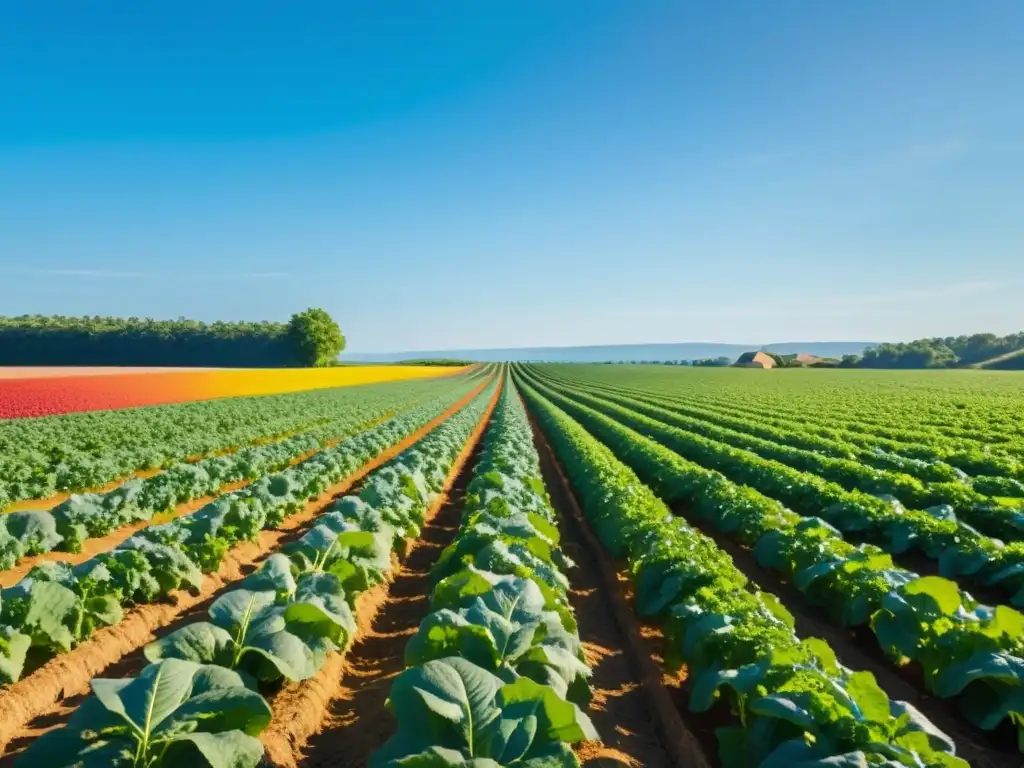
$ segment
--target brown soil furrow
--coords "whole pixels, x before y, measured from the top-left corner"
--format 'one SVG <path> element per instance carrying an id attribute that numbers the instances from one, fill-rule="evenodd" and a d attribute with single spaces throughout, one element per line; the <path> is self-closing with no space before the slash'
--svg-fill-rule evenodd
<path id="1" fill-rule="evenodd" d="M 155 515 L 149 520 L 141 521 L 119 528 L 104 536 L 85 540 L 81 551 L 76 553 L 54 551 L 24 558 L 13 568 L 0 572 L 0 588 L 5 588 L 15 585 L 36 566 L 46 562 L 63 562 L 72 565 L 77 565 L 88 560 L 97 555 L 115 548 L 133 535 L 150 526 L 167 522 L 196 511 L 220 496 L 248 485 L 250 481 L 242 481 L 226 485 L 216 493 L 179 505 L 173 510 Z M 296 463 L 302 459 L 296 459 Z"/>
<path id="2" fill-rule="evenodd" d="M 449 472 L 443 491 L 428 511 L 418 540 L 406 540 L 405 555 L 389 581 L 357 597 L 358 630 L 345 652 L 335 654 L 312 680 L 287 686 L 271 700 L 275 718 L 260 738 L 266 748 L 265 764 L 293 768 L 300 763 L 307 766 L 364 766 L 371 752 L 385 742 L 395 726 L 385 707 L 393 678 L 404 669 L 404 648 L 429 610 L 428 591 L 430 569 L 458 531 L 465 492 L 482 445 L 481 439 L 501 392 L 500 386 Z"/>
<path id="3" fill-rule="evenodd" d="M 673 510 L 715 541 L 718 546 L 729 554 L 735 564 L 750 580 L 753 586 L 775 595 L 794 616 L 797 635 L 803 638 L 816 637 L 825 639 L 836 653 L 840 662 L 851 669 L 870 671 L 890 698 L 909 702 L 952 738 L 957 746 L 957 755 L 977 768 L 1020 768 L 1023 763 L 1016 746 L 1015 733 L 983 734 L 969 724 L 951 701 L 930 696 L 897 669 L 885 657 L 873 636 L 840 627 L 829 619 L 823 610 L 809 606 L 800 592 L 778 575 L 759 566 L 753 552 L 680 509 Z"/>
<path id="4" fill-rule="evenodd" d="M 659 669 L 657 650 L 644 636 L 644 632 L 627 601 L 628 580 L 618 570 L 590 528 L 555 454 L 531 415 L 534 439 L 541 461 L 543 478 L 560 519 L 564 548 L 578 566 L 568 573 L 572 587 L 570 595 L 586 654 L 593 673 L 592 686 L 594 693 L 589 712 L 603 742 L 583 745 L 576 752 L 585 766 L 670 766 L 708 768 L 707 747 L 683 719 L 666 683 L 671 683 Z"/>
<path id="5" fill-rule="evenodd" d="M 24 499 L 15 501 L 0 509 L 0 514 L 5 514 L 9 512 L 31 510 L 48 510 L 66 500 L 74 493 L 106 493 L 133 479 L 146 479 L 154 476 L 165 470 L 158 468 L 144 470 L 139 470 L 128 475 L 118 478 L 100 486 L 73 492 L 59 492 L 40 499 Z M 198 460 L 203 457 L 197 457 L 186 461 Z"/>
<path id="6" fill-rule="evenodd" d="M 77 565 L 114 548 L 135 534 L 153 525 L 162 524 L 192 513 L 222 496 L 250 485 L 256 480 L 244 480 L 224 485 L 215 493 L 182 504 L 167 512 L 157 514 L 148 520 L 141 521 L 119 528 L 105 536 L 86 539 L 80 552 L 74 553 L 55 551 L 24 558 L 13 568 L 0 572 L 0 588 L 6 588 L 14 585 L 28 574 L 35 566 L 45 562 L 61 562 Z M 321 451 L 336 446 L 346 438 L 340 438 L 326 443 L 319 449 L 307 452 L 290 460 L 284 468 L 295 466 Z M 387 416 L 368 423 L 348 437 L 375 426 L 391 417 Z M 122 482 L 111 484 L 110 489 L 118 487 Z M 158 471 L 151 471 L 147 476 L 154 476 Z"/>
<path id="7" fill-rule="evenodd" d="M 102 494 L 107 493 L 134 479 L 148 479 L 167 470 L 161 468 L 136 470 L 102 485 L 73 491 L 61 491 L 41 499 L 23 499 L 12 502 L 0 510 L 0 514 L 17 511 L 32 510 L 49 510 L 76 494 L 97 493 Z M 314 424 L 273 435 L 255 439 L 247 443 L 226 448 L 206 454 L 192 455 L 176 461 L 176 464 L 184 463 L 189 464 L 196 463 L 204 459 L 233 454 L 245 448 L 256 447 L 284 440 L 305 431 L 314 429 L 321 424 Z"/>
<path id="8" fill-rule="evenodd" d="M 0 756 L 9 753 L 8 745 L 17 737 L 37 732 L 39 725 L 30 721 L 42 715 L 50 719 L 51 710 L 63 700 L 87 692 L 89 681 L 120 660 L 155 639 L 155 632 L 182 618 L 187 612 L 197 610 L 232 583 L 248 575 L 289 537 L 295 538 L 337 497 L 346 493 L 364 477 L 416 443 L 449 417 L 461 409 L 486 387 L 488 379 L 417 431 L 380 454 L 286 520 L 279 529 L 262 531 L 255 542 L 242 542 L 228 553 L 217 572 L 206 576 L 202 590 L 195 594 L 184 591 L 175 592 L 162 603 L 139 606 L 127 613 L 120 624 L 97 631 L 92 637 L 69 652 L 55 657 L 19 681 L 0 692 Z M 19 739 L 19 748 L 24 748 L 25 742 Z"/>

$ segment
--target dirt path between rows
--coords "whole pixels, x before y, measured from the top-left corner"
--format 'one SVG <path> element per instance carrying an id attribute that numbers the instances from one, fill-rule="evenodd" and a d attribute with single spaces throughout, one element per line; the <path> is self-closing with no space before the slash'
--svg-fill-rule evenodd
<path id="1" fill-rule="evenodd" d="M 588 712 L 603 742 L 583 745 L 576 752 L 582 764 L 594 768 L 660 766 L 705 768 L 711 764 L 702 745 L 683 720 L 663 680 L 644 633 L 626 599 L 622 583 L 614 565 L 588 525 L 556 456 L 531 415 L 535 446 L 540 457 L 543 478 L 559 518 L 563 547 L 578 566 L 567 573 L 571 584 L 570 599 L 578 624 L 579 633 L 593 676 L 591 680 L 593 696 Z"/>
<path id="2" fill-rule="evenodd" d="M 218 492 L 179 505 L 171 511 L 157 514 L 148 520 L 140 521 L 118 528 L 105 536 L 86 539 L 83 543 L 81 551 L 74 553 L 55 551 L 24 558 L 13 568 L 0 572 L 0 588 L 5 588 L 15 585 L 35 567 L 46 562 L 61 562 L 73 565 L 77 565 L 105 552 L 113 549 L 137 533 L 153 525 L 165 523 L 194 512 L 223 495 L 240 489 L 250 484 L 251 481 L 240 481 L 223 486 Z M 289 466 L 309 457 L 311 453 L 292 461 Z"/>
<path id="3" fill-rule="evenodd" d="M 149 519 L 129 524 L 116 529 L 105 536 L 86 539 L 80 551 L 75 553 L 55 551 L 23 558 L 15 567 L 0 572 L 0 589 L 15 585 L 37 565 L 47 562 L 60 562 L 77 565 L 116 547 L 137 533 L 151 526 L 165 523 L 194 512 L 223 496 L 251 485 L 257 480 L 243 480 L 226 484 L 214 493 L 183 503 L 168 511 L 156 514 Z M 325 442 L 321 448 L 306 452 L 289 460 L 279 471 L 296 465 L 310 458 L 319 452 L 336 446 L 345 440 L 377 425 L 396 415 L 397 411 L 392 411 L 390 415 L 367 422 L 343 437 Z M 136 474 L 136 478 L 154 477 L 160 470 Z M 113 490 L 128 481 L 120 481 L 111 484 L 107 490 Z"/>
<path id="4" fill-rule="evenodd" d="M 155 639 L 161 629 L 178 625 L 200 612 L 222 592 L 254 570 L 286 541 L 299 537 L 336 498 L 349 492 L 367 475 L 419 441 L 449 417 L 460 410 L 488 385 L 489 378 L 435 418 L 406 438 L 383 452 L 283 522 L 280 529 L 262 531 L 255 542 L 242 542 L 226 555 L 219 570 L 204 577 L 204 586 L 196 595 L 182 590 L 172 594 L 164 602 L 140 606 L 129 612 L 120 624 L 102 629 L 70 652 L 56 657 L 0 693 L 0 768 L 13 764 L 12 753 L 22 749 L 34 738 L 63 721 L 68 714 L 62 704 L 88 691 L 88 683 L 94 677 L 101 676 L 120 662 L 129 666 L 136 662 L 126 658 Z"/>
<path id="5" fill-rule="evenodd" d="M 959 710 L 955 701 L 938 699 L 926 693 L 919 669 L 912 664 L 898 669 L 886 658 L 869 628 L 846 629 L 833 622 L 824 611 L 809 605 L 804 597 L 781 576 L 760 567 L 751 551 L 689 513 L 685 505 L 673 504 L 673 511 L 710 538 L 733 559 L 736 566 L 750 579 L 752 586 L 774 594 L 794 616 L 797 634 L 802 638 L 817 637 L 827 640 L 843 664 L 851 669 L 870 671 L 891 699 L 909 702 L 951 738 L 957 746 L 957 755 L 978 768 L 1022 768 L 1024 762 L 1018 750 L 1016 728 L 1005 722 L 995 731 L 984 732 L 972 726 Z M 924 576 L 937 573 L 935 561 L 916 553 L 896 559 Z M 644 626 L 644 639 L 654 655 L 660 640 L 656 628 Z M 671 694 L 682 706 L 682 691 L 673 689 Z"/>
<path id="6" fill-rule="evenodd" d="M 385 705 L 394 678 L 404 669 L 405 646 L 429 611 L 429 575 L 442 551 L 453 541 L 459 527 L 466 490 L 482 450 L 482 442 L 478 442 L 436 516 L 422 528 L 421 536 L 398 571 L 384 602 L 345 658 L 341 688 L 329 710 L 323 731 L 311 738 L 297 763 L 305 768 L 341 768 L 365 766 L 371 753 L 381 746 L 395 730 L 395 722 Z"/>
<path id="7" fill-rule="evenodd" d="M 351 644 L 341 653 L 335 654 L 312 680 L 289 685 L 270 701 L 275 719 L 260 737 L 267 750 L 263 765 L 294 768 L 307 748 L 324 755 L 328 765 L 335 765 L 339 754 L 356 754 L 361 749 L 359 765 L 365 765 L 369 753 L 379 745 L 364 737 L 371 733 L 379 734 L 390 719 L 384 707 L 391 679 L 404 668 L 404 648 L 407 637 L 412 635 L 429 609 L 425 579 L 433 563 L 457 532 L 465 492 L 482 445 L 481 441 L 503 389 L 498 385 L 486 409 L 450 469 L 441 492 L 426 513 L 418 539 L 405 539 L 402 558 L 394 557 L 396 566 L 388 582 L 361 594 L 356 601 L 357 631 Z M 344 713 L 348 697 L 356 699 L 352 711 L 358 720 L 356 729 L 348 728 L 349 735 L 357 730 L 361 741 L 355 745 L 339 733 L 346 719 L 335 711 L 340 707 Z M 362 658 L 388 667 L 368 670 L 363 682 L 353 687 L 354 660 Z M 383 634 L 384 648 L 376 646 L 381 622 L 388 628 Z M 320 746 L 311 746 L 310 740 L 320 734 Z"/>
<path id="8" fill-rule="evenodd" d="M 699 530 L 713 539 L 719 547 L 728 553 L 735 564 L 750 580 L 753 586 L 776 596 L 794 616 L 797 635 L 802 638 L 816 637 L 825 639 L 836 653 L 840 663 L 852 669 L 870 671 L 891 699 L 907 701 L 917 708 L 941 730 L 951 737 L 957 746 L 957 754 L 976 768 L 1021 768 L 1024 762 L 1016 746 L 1015 733 L 983 733 L 969 724 L 951 701 L 938 699 L 925 693 L 886 659 L 870 631 L 858 632 L 837 626 L 822 610 L 809 606 L 803 596 L 780 576 L 759 566 L 752 551 L 721 534 L 677 505 L 673 511 Z"/>
<path id="9" fill-rule="evenodd" d="M 43 498 L 17 500 L 0 509 L 0 515 L 18 511 L 49 511 L 75 494 L 106 494 L 132 480 L 151 478 L 168 470 L 161 467 L 148 469 L 138 469 L 101 485 L 69 491 L 60 491 Z M 261 437 L 245 443 L 204 454 L 197 454 L 174 460 L 174 464 L 195 464 L 206 459 L 235 454 L 241 450 L 280 442 L 294 436 L 317 428 L 323 425 L 323 420 L 315 423 L 267 436 Z M 339 441 L 323 446 L 326 447 Z"/>

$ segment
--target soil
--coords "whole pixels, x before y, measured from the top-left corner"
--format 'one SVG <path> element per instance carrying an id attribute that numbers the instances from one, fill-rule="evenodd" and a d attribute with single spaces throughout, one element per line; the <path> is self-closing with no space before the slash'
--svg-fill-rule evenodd
<path id="1" fill-rule="evenodd" d="M 267 749 L 263 765 L 295 768 L 301 759 L 303 766 L 342 765 L 365 766 L 370 753 L 382 744 L 392 732 L 395 724 L 384 706 L 394 677 L 404 669 L 404 647 L 429 611 L 428 588 L 430 570 L 444 548 L 455 538 L 460 521 L 465 493 L 482 446 L 481 440 L 501 391 L 500 385 L 486 410 L 450 470 L 443 491 L 427 513 L 418 539 L 405 541 L 403 560 L 394 571 L 391 582 L 365 593 L 366 606 L 357 602 L 358 630 L 346 653 L 336 654 L 312 681 L 290 685 L 270 701 L 275 715 L 270 727 L 259 736 Z"/>
<path id="2" fill-rule="evenodd" d="M 89 493 L 103 494 L 113 490 L 133 479 L 147 479 L 163 472 L 162 468 L 139 469 L 102 485 L 70 492 L 62 491 L 43 498 L 17 500 L 0 509 L 0 514 L 17 511 L 34 510 L 48 510 L 68 499 L 74 493 L 82 494 Z M 181 459 L 180 463 L 195 463 L 207 458 L 232 454 L 246 447 L 256 447 L 284 440 L 316 426 L 315 424 L 256 439 L 247 443 L 204 454 L 191 455 Z M 296 464 L 316 451 L 312 451 L 292 461 Z M 324 448 L 332 446 L 341 440 L 324 443 Z M 226 492 L 222 489 L 220 493 Z"/>
<path id="3" fill-rule="evenodd" d="M 72 492 L 59 492 L 43 498 L 19 500 L 11 503 L 7 506 L 0 509 L 0 514 L 17 511 L 36 510 L 48 510 L 72 496 Z M 106 493 L 135 478 L 144 479 L 155 476 L 163 470 L 157 468 L 146 470 L 139 470 L 127 476 L 116 479 L 104 485 L 80 491 L 76 493 Z"/>
<path id="4" fill-rule="evenodd" d="M 440 554 L 453 540 L 458 530 L 466 490 L 482 446 L 478 443 L 436 516 L 422 528 L 420 539 L 412 545 L 376 615 L 369 617 L 344 661 L 336 694 L 323 722 L 323 730 L 309 740 L 299 757 L 290 751 L 283 755 L 272 754 L 274 764 L 283 766 L 326 767 L 365 766 L 371 753 L 381 746 L 395 730 L 395 722 L 385 707 L 393 679 L 404 669 L 405 646 L 429 611 L 429 575 Z"/>
<path id="5" fill-rule="evenodd" d="M 957 754 L 976 768 L 1021 768 L 1024 761 L 1017 749 L 1015 734 L 980 732 L 968 723 L 953 702 L 932 697 L 923 691 L 923 681 L 914 677 L 910 669 L 899 669 L 886 659 L 873 634 L 838 627 L 823 610 L 808 606 L 803 596 L 780 576 L 759 566 L 752 551 L 697 520 L 684 509 L 677 507 L 674 511 L 715 541 L 718 546 L 729 554 L 738 568 L 749 578 L 753 586 L 775 595 L 794 616 L 797 635 L 803 638 L 816 637 L 825 639 L 836 653 L 840 662 L 851 669 L 870 671 L 891 699 L 907 701 L 917 708 L 939 728 L 951 737 L 957 746 Z"/>
<path id="6" fill-rule="evenodd" d="M 140 521 L 117 529 L 102 537 L 91 538 L 84 541 L 81 551 L 74 553 L 55 551 L 23 558 L 15 567 L 0 572 L 0 588 L 6 588 L 14 585 L 28 574 L 35 566 L 45 562 L 62 562 L 77 565 L 99 554 L 113 549 L 136 533 L 150 526 L 165 523 L 194 512 L 223 495 L 243 488 L 255 481 L 245 480 L 223 485 L 217 492 L 182 504 L 169 511 L 157 514 L 148 520 Z M 61 494 L 47 499 L 17 502 L 2 513 L 30 509 L 50 509 L 71 494 Z M 293 466 L 306 460 L 318 452 L 336 446 L 346 437 L 324 443 L 320 449 L 306 452 L 290 460 L 286 466 Z M 155 469 L 138 472 L 132 478 L 142 479 L 154 476 L 163 470 Z M 117 488 L 130 478 L 125 478 L 111 483 L 96 492 L 103 493 Z M 380 419 L 364 426 L 363 429 L 371 428 L 386 419 Z"/>
<path id="7" fill-rule="evenodd" d="M 157 631 L 182 624 L 204 611 L 206 606 L 221 592 L 256 569 L 260 563 L 288 540 L 297 538 L 335 498 L 348 492 L 364 477 L 414 444 L 464 406 L 487 385 L 489 379 L 462 398 L 443 413 L 411 435 L 385 451 L 288 518 L 279 529 L 261 532 L 256 542 L 242 542 L 226 555 L 219 571 L 205 577 L 202 590 L 195 594 L 184 591 L 175 592 L 162 603 L 140 606 L 129 612 L 120 624 L 102 629 L 70 652 L 55 657 L 0 693 L 0 768 L 13 763 L 12 754 L 21 750 L 36 736 L 62 722 L 67 715 L 63 703 L 76 704 L 74 697 L 87 693 L 89 680 L 98 676 L 116 676 L 117 667 L 129 675 L 141 665 L 141 653 L 134 653 L 156 638 Z"/>
<path id="8" fill-rule="evenodd" d="M 588 712 L 603 742 L 584 744 L 575 751 L 583 766 L 685 766 L 693 768 L 710 765 L 707 748 L 684 721 L 666 683 L 678 687 L 678 682 L 661 674 L 656 646 L 659 637 L 647 638 L 627 601 L 628 579 L 618 571 L 588 526 L 568 481 L 545 438 L 534 421 L 534 440 L 540 457 L 543 478 L 560 521 L 563 547 L 578 567 L 569 571 L 571 603 L 578 623 L 579 633 L 592 673 L 593 696 Z"/>
<path id="9" fill-rule="evenodd" d="M 249 484 L 249 480 L 224 485 L 218 492 L 180 505 L 171 511 L 155 515 L 148 520 L 140 521 L 117 529 L 105 536 L 87 539 L 83 543 L 81 551 L 74 553 L 54 551 L 39 555 L 25 557 L 13 568 L 0 572 L 0 588 L 6 588 L 14 585 L 27 575 L 35 566 L 45 562 L 63 562 L 74 565 L 84 562 L 99 554 L 113 549 L 136 533 L 152 525 L 161 524 L 194 512 L 222 495 L 239 489 Z M 296 463 L 313 454 L 308 454 L 292 463 Z"/>
<path id="10" fill-rule="evenodd" d="M 1024 761 L 1018 749 L 1016 728 L 1005 723 L 994 731 L 984 733 L 967 722 L 954 701 L 935 698 L 926 692 L 920 670 L 913 665 L 897 667 L 885 656 L 871 632 L 864 628 L 848 629 L 836 625 L 823 610 L 809 606 L 801 594 L 778 575 L 759 567 L 751 550 L 720 534 L 694 516 L 684 506 L 676 505 L 674 512 L 714 540 L 718 546 L 729 554 L 738 568 L 750 579 L 752 586 L 774 594 L 794 616 L 797 634 L 802 638 L 817 637 L 827 640 L 841 662 L 850 669 L 870 671 L 892 700 L 908 701 L 951 738 L 957 746 L 957 755 L 977 768 L 1024 768 Z M 900 564 L 924 575 L 937 575 L 937 563 L 920 553 L 909 553 L 898 558 Z M 658 657 L 659 635 L 657 628 L 644 626 L 644 639 L 652 656 Z M 685 681 L 664 680 L 665 685 L 680 706 L 684 706 Z M 991 593 L 982 591 L 982 597 L 992 597 Z M 695 729 L 703 739 L 701 729 Z"/>

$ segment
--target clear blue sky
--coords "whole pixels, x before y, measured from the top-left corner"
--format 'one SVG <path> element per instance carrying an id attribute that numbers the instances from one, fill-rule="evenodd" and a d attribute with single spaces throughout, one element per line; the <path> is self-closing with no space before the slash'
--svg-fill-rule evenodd
<path id="1" fill-rule="evenodd" d="M 541 0 L 320 2 L 107 2 L 0 0 L 0 314 L 55 313 L 283 319 L 308 305 L 322 305 L 338 317 L 355 351 L 700 340 L 746 342 L 822 339 L 903 339 L 936 334 L 1024 330 L 1024 4 L 1014 0 L 909 2 Z"/>

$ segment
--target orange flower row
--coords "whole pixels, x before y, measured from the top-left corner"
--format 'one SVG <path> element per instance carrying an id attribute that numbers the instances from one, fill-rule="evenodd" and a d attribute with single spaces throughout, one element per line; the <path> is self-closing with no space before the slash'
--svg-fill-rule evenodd
<path id="1" fill-rule="evenodd" d="M 93 371 L 77 376 L 68 368 L 68 375 L 47 375 L 0 378 L 0 419 L 51 415 L 82 411 L 135 407 L 229 397 L 275 394 L 382 382 L 405 379 L 444 376 L 464 371 L 463 367 L 396 366 L 347 366 L 319 369 L 238 369 L 182 370 L 134 372 L 130 369 L 100 374 Z"/>

